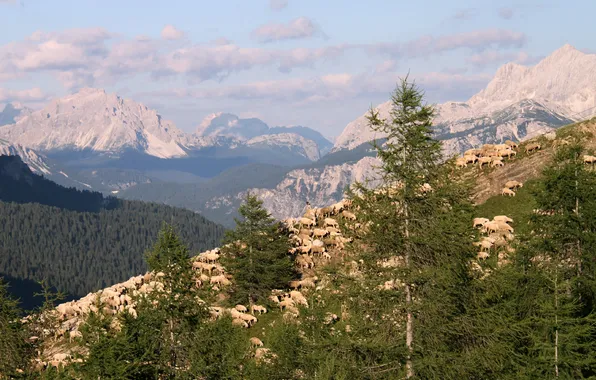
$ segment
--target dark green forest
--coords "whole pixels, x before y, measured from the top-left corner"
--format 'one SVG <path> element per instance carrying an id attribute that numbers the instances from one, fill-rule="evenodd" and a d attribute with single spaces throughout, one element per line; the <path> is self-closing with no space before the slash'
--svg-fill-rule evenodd
<path id="1" fill-rule="evenodd" d="M 163 222 L 172 223 L 193 254 L 217 246 L 224 232 L 224 228 L 191 211 L 158 204 L 105 198 L 99 193 L 65 188 L 32 173 L 18 158 L 2 156 L 0 160 L 0 274 L 22 280 L 47 280 L 48 284 L 72 296 L 81 296 L 146 271 L 143 255 L 155 240 Z M 16 292 L 20 289 L 10 289 Z"/>

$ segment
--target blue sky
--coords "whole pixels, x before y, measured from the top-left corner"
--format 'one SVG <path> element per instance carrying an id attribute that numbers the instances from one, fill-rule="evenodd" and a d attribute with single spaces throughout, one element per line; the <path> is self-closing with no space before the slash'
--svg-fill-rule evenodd
<path id="1" fill-rule="evenodd" d="M 337 136 L 347 123 L 365 112 L 369 106 L 387 100 L 397 78 L 408 72 L 426 90 L 428 101 L 465 100 L 485 86 L 500 65 L 511 61 L 530 66 L 566 43 L 586 52 L 596 52 L 596 41 L 590 27 L 596 8 L 595 1 L 532 0 L 492 2 L 476 0 L 411 2 L 390 0 L 347 1 L 333 0 L 236 0 L 205 1 L 159 0 L 0 0 L 0 104 L 15 100 L 39 108 L 52 98 L 75 92 L 82 87 L 99 87 L 157 108 L 164 117 L 173 120 L 184 131 L 191 131 L 211 112 L 232 112 L 244 117 L 259 117 L 270 125 L 304 125 L 319 130 L 327 136 Z"/>

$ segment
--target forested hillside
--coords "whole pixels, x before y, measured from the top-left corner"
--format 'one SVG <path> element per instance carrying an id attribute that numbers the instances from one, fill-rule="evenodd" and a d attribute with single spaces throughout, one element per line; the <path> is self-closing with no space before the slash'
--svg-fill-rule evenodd
<path id="1" fill-rule="evenodd" d="M 158 204 L 105 198 L 99 193 L 64 188 L 30 172 L 18 157 L 0 157 L 0 273 L 19 279 L 38 280 L 47 279 L 49 284 L 71 295 L 81 296 L 90 291 L 105 287 L 145 270 L 144 252 L 156 238 L 163 222 L 174 224 L 192 253 L 217 246 L 223 234 L 224 228 L 191 211 Z"/>

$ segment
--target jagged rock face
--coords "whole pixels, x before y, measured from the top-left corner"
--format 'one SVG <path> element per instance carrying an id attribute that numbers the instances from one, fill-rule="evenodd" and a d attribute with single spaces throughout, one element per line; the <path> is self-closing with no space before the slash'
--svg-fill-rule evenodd
<path id="1" fill-rule="evenodd" d="M 444 141 L 446 153 L 456 153 L 481 143 L 499 142 L 507 138 L 523 140 L 580 119 L 584 119 L 596 113 L 596 54 L 585 54 L 566 44 L 533 67 L 526 67 L 512 63 L 507 64 L 501 67 L 486 88 L 465 102 L 449 102 L 437 105 L 435 121 L 438 137 Z M 333 151 L 344 149 L 352 149 L 365 142 L 386 136 L 370 130 L 366 114 L 348 124 L 336 141 Z M 377 107 L 381 118 L 388 119 L 392 103 L 386 102 Z"/>
<path id="2" fill-rule="evenodd" d="M 356 182 L 363 182 L 370 180 L 370 186 L 376 186 L 378 182 L 378 176 L 374 167 L 380 163 L 376 158 L 366 157 L 353 164 L 347 164 L 327 166 L 321 168 L 299 169 L 290 171 L 276 187 L 271 189 L 265 188 L 253 188 L 236 194 L 223 195 L 212 199 L 206 205 L 206 209 L 225 208 L 231 212 L 236 209 L 245 197 L 247 191 L 258 196 L 264 202 L 264 206 L 270 211 L 273 217 L 280 219 L 301 216 L 305 209 L 307 200 L 314 207 L 323 207 L 343 199 L 345 188 Z"/>
<path id="3" fill-rule="evenodd" d="M 263 135 L 255 137 L 245 142 L 246 145 L 250 147 L 271 147 L 284 148 L 308 159 L 311 161 L 317 161 L 320 157 L 319 148 L 315 142 L 293 133 L 278 133 L 280 134 Z"/>
<path id="4" fill-rule="evenodd" d="M 0 127 L 0 137 L 10 141 L 42 151 L 64 150 L 68 149 L 77 150 L 89 149 L 93 151 L 111 153 L 130 149 L 142 152 L 158 157 L 167 158 L 185 156 L 184 146 L 189 139 L 169 121 L 164 121 L 157 112 L 133 101 L 121 98 L 114 94 L 106 94 L 104 90 L 92 89 L 83 89 L 76 94 L 62 98 L 53 100 L 48 106 L 19 120 L 13 125 Z"/>
<path id="5" fill-rule="evenodd" d="M 52 174 L 49 164 L 46 162 L 44 157 L 32 150 L 19 145 L 13 145 L 4 140 L 0 139 L 0 156 L 4 155 L 7 156 L 20 156 L 20 161 L 27 165 L 32 172 L 41 175 L 48 175 Z"/>

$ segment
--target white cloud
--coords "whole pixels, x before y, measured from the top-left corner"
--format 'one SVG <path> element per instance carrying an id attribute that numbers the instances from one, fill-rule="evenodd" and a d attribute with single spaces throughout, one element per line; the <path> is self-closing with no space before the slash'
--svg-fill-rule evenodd
<path id="1" fill-rule="evenodd" d="M 261 42 L 266 43 L 285 40 L 308 38 L 312 36 L 320 30 L 313 22 L 313 21 L 305 17 L 300 17 L 291 21 L 287 24 L 272 23 L 263 25 L 259 27 L 252 32 L 253 37 L 254 37 Z"/>
<path id="2" fill-rule="evenodd" d="M 285 9 L 288 5 L 288 0 L 270 0 L 270 8 L 275 11 L 279 11 Z"/>
<path id="3" fill-rule="evenodd" d="M 325 47 L 284 49 L 257 47 L 241 47 L 226 39 L 222 39 L 202 45 L 192 43 L 186 39 L 174 43 L 142 36 L 127 38 L 113 34 L 101 28 L 90 28 L 48 33 L 36 32 L 22 40 L 0 46 L 0 80 L 8 80 L 41 73 L 51 74 L 70 89 L 85 86 L 99 86 L 115 83 L 122 78 L 131 78 L 138 75 L 146 75 L 156 79 L 169 76 L 176 76 L 187 79 L 193 83 L 209 80 L 221 80 L 232 74 L 257 68 L 276 68 L 285 74 L 299 67 L 314 67 L 322 61 L 337 59 L 350 50 L 361 50 L 372 54 L 390 55 L 388 60 L 380 64 L 374 71 L 379 74 L 394 71 L 396 59 L 435 55 L 444 52 L 464 48 L 471 49 L 477 54 L 488 51 L 521 46 L 525 41 L 525 34 L 506 30 L 485 30 L 437 37 L 427 36 L 403 43 L 330 45 Z M 481 66 L 482 57 L 474 57 L 471 62 Z M 277 38 L 289 38 L 292 34 L 276 34 Z"/>
<path id="4" fill-rule="evenodd" d="M 184 32 L 176 28 L 172 25 L 167 25 L 162 29 L 161 33 L 161 37 L 166 40 L 176 40 L 180 39 L 184 36 Z"/>
<path id="5" fill-rule="evenodd" d="M 0 88 L 0 103 L 17 102 L 26 102 L 44 100 L 48 99 L 48 95 L 43 92 L 40 88 L 35 88 L 24 90 L 11 90 Z"/>

